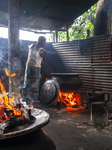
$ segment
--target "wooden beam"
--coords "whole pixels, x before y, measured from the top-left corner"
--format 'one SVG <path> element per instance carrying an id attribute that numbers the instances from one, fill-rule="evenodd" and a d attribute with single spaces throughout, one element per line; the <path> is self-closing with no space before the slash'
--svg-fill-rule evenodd
<path id="1" fill-rule="evenodd" d="M 21 29 L 24 31 L 32 32 L 38 34 L 54 34 L 56 33 L 51 31 L 49 32 L 44 32 L 40 31 L 39 33 L 39 31 L 29 30 L 25 29 Z M 38 28 L 37 30 L 39 30 Z"/>
<path id="2" fill-rule="evenodd" d="M 11 97 L 11 93 L 14 92 L 15 100 L 17 100 L 18 103 L 18 96 L 20 85 L 20 52 L 19 35 L 19 8 L 20 0 L 9 0 L 8 7 L 8 13 L 9 17 L 8 24 L 8 58 L 9 64 L 8 62 L 9 74 L 9 78 L 11 82 L 10 84 L 9 82 L 9 93 Z M 11 77 L 12 72 L 13 73 L 16 73 L 16 76 L 15 77 Z"/>

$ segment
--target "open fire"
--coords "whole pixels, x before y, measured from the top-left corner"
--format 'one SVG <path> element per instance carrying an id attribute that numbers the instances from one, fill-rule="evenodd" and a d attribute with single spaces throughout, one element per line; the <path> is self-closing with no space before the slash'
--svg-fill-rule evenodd
<path id="1" fill-rule="evenodd" d="M 77 99 L 75 96 L 74 92 L 68 93 L 64 93 L 60 91 L 59 90 L 59 94 L 57 100 L 60 104 L 61 102 L 61 105 L 68 107 L 77 107 L 78 106 Z"/>
<path id="2" fill-rule="evenodd" d="M 7 93 L 6 92 L 5 88 L 1 81 L 1 78 L 0 81 L 0 87 L 1 91 L 0 96 L 0 134 L 6 133 L 8 131 L 13 128 L 18 127 L 16 126 L 24 124 L 30 121 L 30 109 L 28 109 L 24 108 L 22 104 L 19 101 L 18 104 L 16 104 L 14 96 L 14 94 L 12 91 L 12 97 L 9 97 Z M 7 69 L 5 69 L 5 72 L 8 77 L 9 75 L 9 73 Z M 11 76 L 12 78 L 17 75 L 15 73 L 11 74 Z M 18 99 L 22 98 L 21 97 L 21 95 L 19 92 L 18 94 Z M 10 83 L 11 83 L 10 79 L 9 82 Z"/>
<path id="3" fill-rule="evenodd" d="M 81 87 L 82 83 L 79 79 L 76 74 L 71 75 L 67 74 L 62 74 L 62 75 L 57 73 L 56 75 L 54 74 L 53 74 L 55 77 L 52 76 L 52 79 L 50 79 L 46 78 L 46 80 L 42 86 L 41 88 L 40 97 L 41 95 L 40 100 L 40 101 L 43 105 L 48 106 L 50 105 L 50 101 L 52 105 L 52 100 L 57 102 L 57 105 L 67 107 L 71 107 L 75 108 L 79 106 L 81 106 L 81 94 L 77 92 L 76 94 L 76 92 L 80 85 Z M 79 83 L 75 81 L 80 81 Z M 71 80 L 71 76 L 73 79 Z M 50 93 L 52 93 L 52 97 L 51 95 Z M 47 97 L 48 95 L 48 98 L 45 97 Z M 71 81 L 70 83 L 70 79 Z M 49 91 L 49 95 L 48 93 Z M 44 93 L 44 97 L 43 95 Z M 50 100 L 51 98 L 51 102 Z M 48 104 L 47 102 L 48 100 Z M 47 96 L 46 95 L 47 93 Z"/>

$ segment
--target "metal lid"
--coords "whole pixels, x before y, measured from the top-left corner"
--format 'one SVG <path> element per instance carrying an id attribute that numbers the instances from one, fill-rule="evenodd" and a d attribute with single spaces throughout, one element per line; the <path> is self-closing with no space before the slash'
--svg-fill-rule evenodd
<path id="1" fill-rule="evenodd" d="M 45 106 L 49 106 L 53 104 L 56 100 L 58 96 L 60 87 L 58 82 L 57 81 L 53 79 L 48 79 L 50 80 L 45 81 L 42 86 L 40 90 L 40 103 Z"/>

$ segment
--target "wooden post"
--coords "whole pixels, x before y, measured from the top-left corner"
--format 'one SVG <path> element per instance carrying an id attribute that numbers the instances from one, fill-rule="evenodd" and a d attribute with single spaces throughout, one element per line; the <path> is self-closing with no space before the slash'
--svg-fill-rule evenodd
<path id="1" fill-rule="evenodd" d="M 69 41 L 69 36 L 68 27 L 68 23 L 66 24 L 67 28 L 67 41 Z"/>
<path id="2" fill-rule="evenodd" d="M 9 81 L 10 79 L 11 83 L 9 83 L 9 94 L 11 97 L 11 93 L 14 92 L 15 100 L 19 101 L 18 100 L 18 94 L 20 90 L 19 87 L 20 89 L 20 53 L 19 36 L 19 8 L 20 0 L 9 0 L 8 7 L 8 13 L 9 17 L 8 24 L 8 58 L 9 64 L 8 62 L 9 74 Z M 12 72 L 13 73 L 16 73 L 16 76 L 15 77 L 11 77 Z"/>
<path id="3" fill-rule="evenodd" d="M 55 40 L 57 44 L 58 40 L 58 31 L 56 29 L 55 34 L 55 36 L 56 40 Z"/>

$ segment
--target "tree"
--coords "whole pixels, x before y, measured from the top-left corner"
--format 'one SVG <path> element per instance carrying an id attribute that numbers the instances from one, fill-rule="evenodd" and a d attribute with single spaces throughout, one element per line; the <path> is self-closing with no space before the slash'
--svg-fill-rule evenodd
<path id="1" fill-rule="evenodd" d="M 90 32 L 90 36 L 93 36 L 94 27 L 93 23 L 94 25 L 95 16 L 96 18 L 96 13 L 97 3 L 93 5 L 90 9 L 80 16 L 75 20 L 74 21 L 73 25 L 72 26 L 69 30 L 69 37 L 70 41 L 75 40 L 82 39 L 86 39 L 87 35 L 87 30 L 91 31 Z M 67 41 L 67 34 L 68 33 L 59 31 L 58 34 L 58 38 L 60 39 L 60 43 L 61 42 Z"/>
<path id="2" fill-rule="evenodd" d="M 103 1 L 105 0 L 99 0 L 97 5 L 96 20 L 95 18 L 94 29 L 94 35 L 108 34 L 107 33 L 107 25 L 108 27 L 107 22 L 107 17 L 108 19 L 107 15 L 109 10 L 110 12 L 110 9 L 109 9 L 112 5 L 112 1 L 110 0 Z"/>

